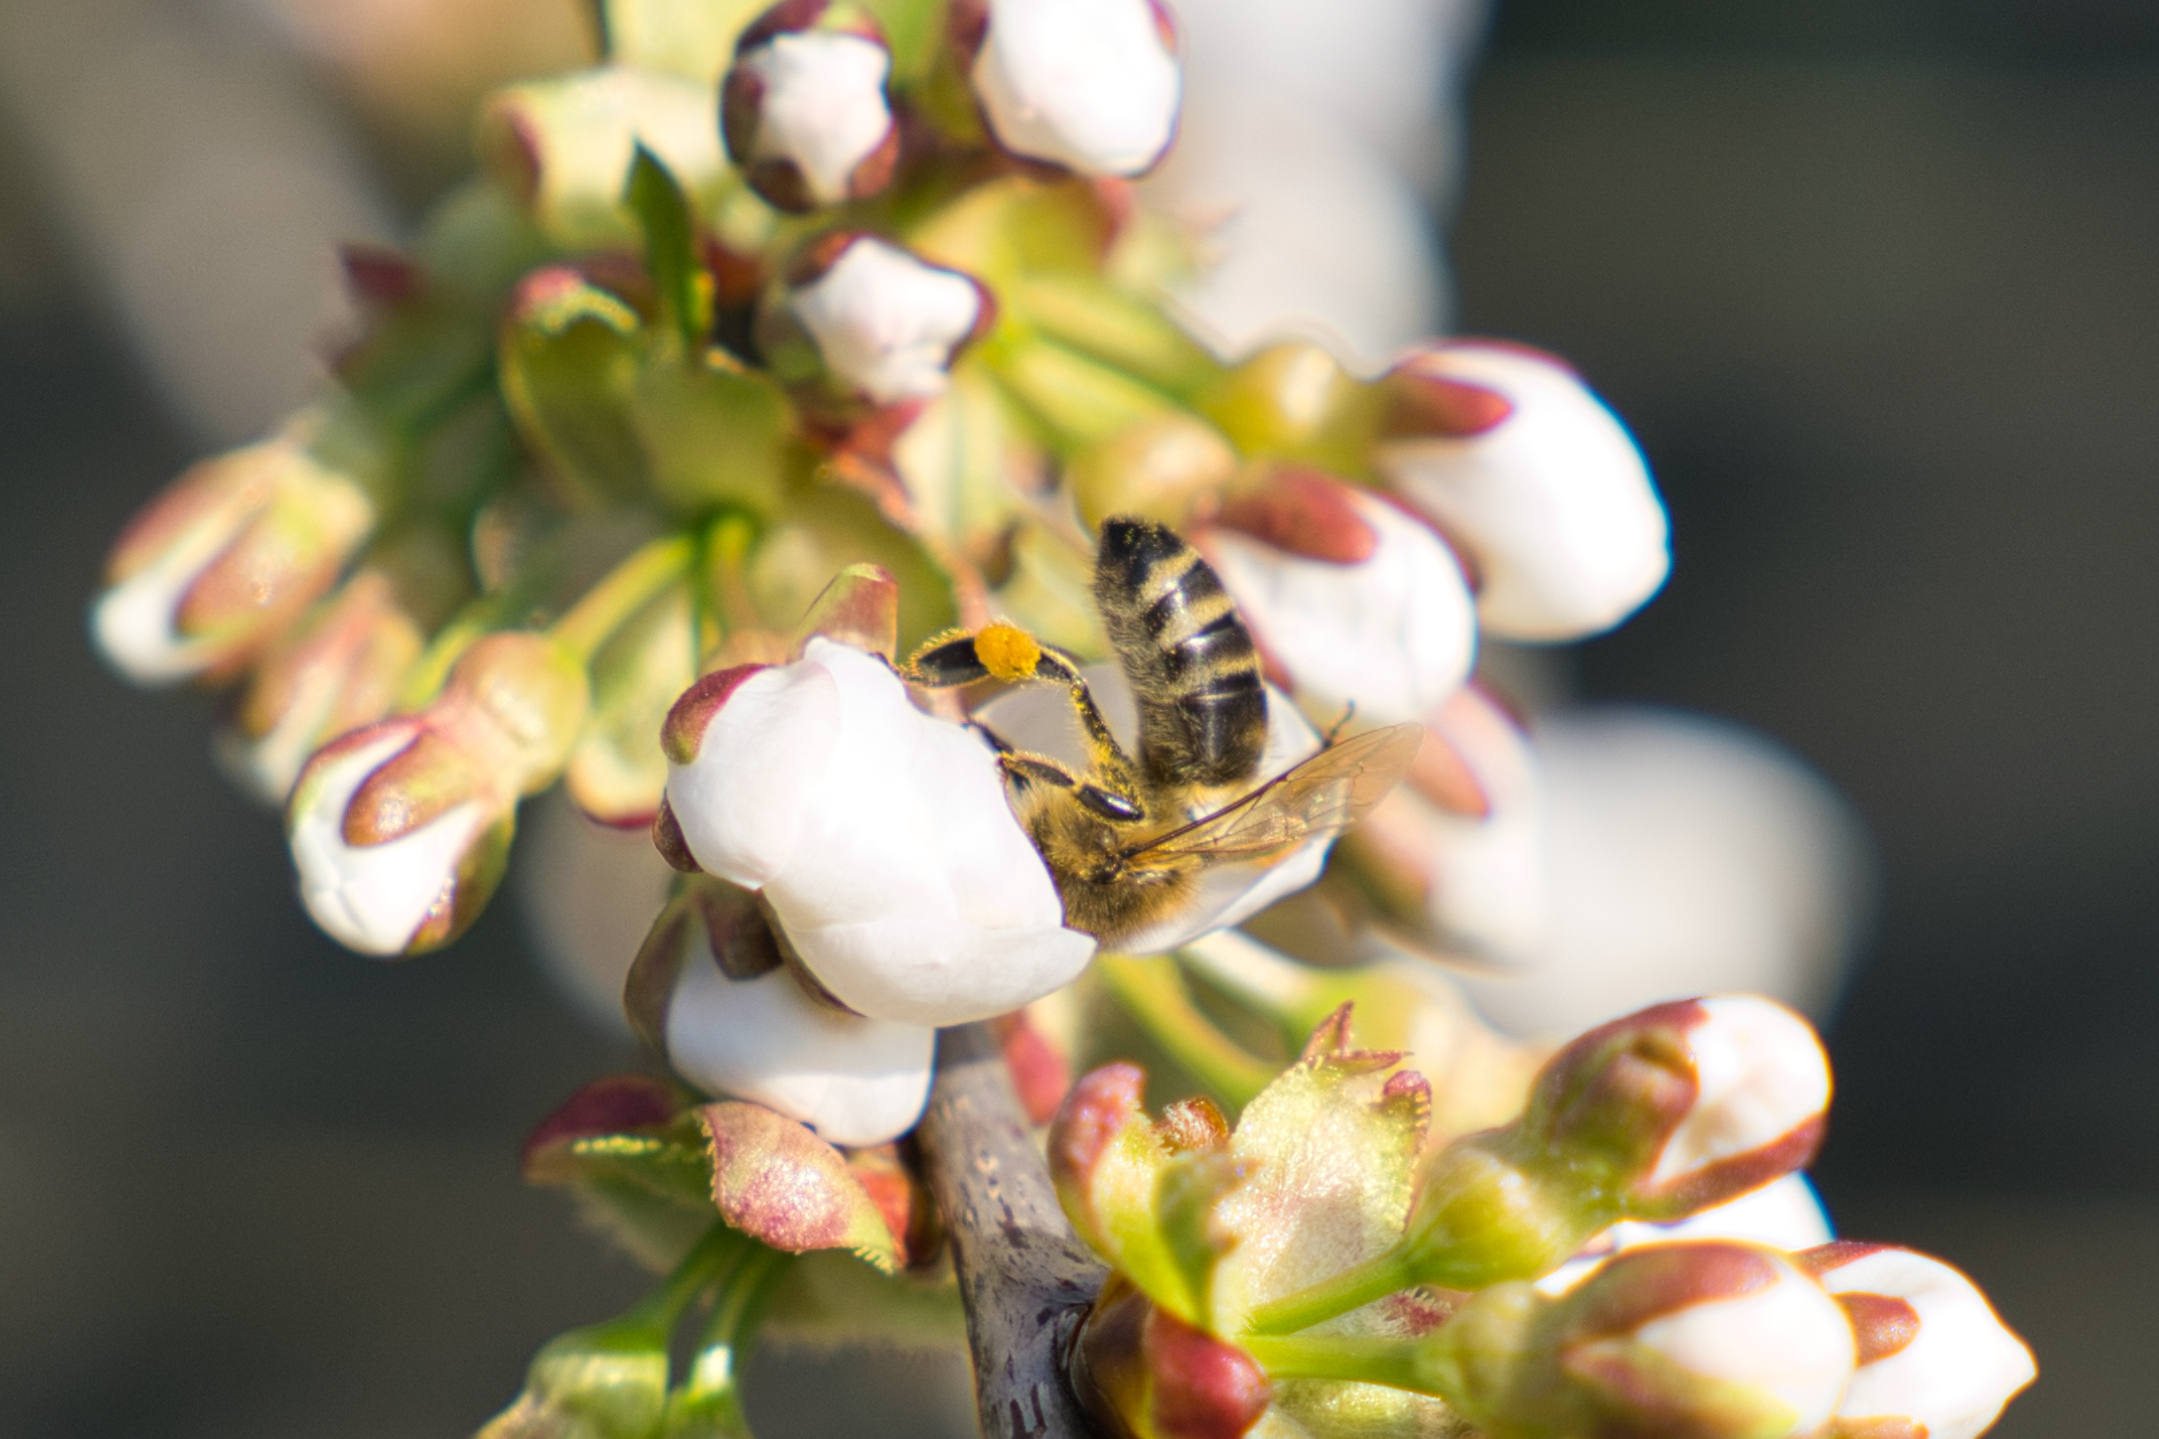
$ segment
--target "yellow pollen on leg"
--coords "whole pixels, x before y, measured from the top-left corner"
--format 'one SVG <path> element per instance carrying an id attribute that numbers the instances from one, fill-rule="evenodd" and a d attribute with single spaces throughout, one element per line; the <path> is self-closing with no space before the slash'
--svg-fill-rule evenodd
<path id="1" fill-rule="evenodd" d="M 1000 680 L 1013 681 L 1032 677 L 1043 652 L 1039 643 L 1025 631 L 1004 622 L 997 622 L 986 627 L 974 637 L 975 655 L 992 676 Z"/>

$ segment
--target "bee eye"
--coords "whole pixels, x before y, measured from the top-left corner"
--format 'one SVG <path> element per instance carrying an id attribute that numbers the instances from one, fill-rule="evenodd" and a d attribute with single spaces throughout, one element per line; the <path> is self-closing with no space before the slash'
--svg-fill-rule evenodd
<path id="1" fill-rule="evenodd" d="M 1083 807 L 1100 817 L 1118 823 L 1133 823 L 1145 818 L 1145 812 L 1136 801 L 1097 786 L 1083 783 L 1077 787 L 1076 795 Z"/>

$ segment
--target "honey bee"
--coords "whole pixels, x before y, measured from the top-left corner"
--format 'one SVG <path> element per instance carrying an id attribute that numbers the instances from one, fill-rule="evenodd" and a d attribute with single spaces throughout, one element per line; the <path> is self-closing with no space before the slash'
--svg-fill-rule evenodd
<path id="1" fill-rule="evenodd" d="M 1094 935 L 1110 949 L 1178 917 L 1196 901 L 1202 875 L 1219 865 L 1274 863 L 1355 823 L 1392 788 L 1414 757 L 1422 732 L 1412 724 L 1355 735 L 1274 776 L 1261 775 L 1270 724 L 1259 653 L 1242 618 L 1214 572 L 1191 546 L 1161 524 L 1115 516 L 1103 524 L 1093 583 L 1093 597 L 1138 706 L 1138 753 L 1130 755 L 1112 732 L 1074 658 L 1005 623 L 936 637 L 914 653 L 902 671 L 912 683 L 945 689 L 988 678 L 1046 683 L 1066 690 L 1090 754 L 1085 774 L 1052 759 L 1016 749 L 985 728 L 1022 822 L 1056 882 L 1068 926 Z"/>

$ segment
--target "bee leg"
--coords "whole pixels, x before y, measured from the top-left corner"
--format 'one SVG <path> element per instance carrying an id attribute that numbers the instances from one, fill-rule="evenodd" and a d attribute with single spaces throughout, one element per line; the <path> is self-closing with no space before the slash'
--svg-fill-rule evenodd
<path id="1" fill-rule="evenodd" d="M 1098 817 L 1116 824 L 1137 823 L 1145 818 L 1145 810 L 1135 798 L 1077 777 L 1064 767 L 1047 758 L 1007 750 L 999 754 L 999 763 L 1011 782 L 1018 786 L 1041 783 L 1070 792 L 1081 806 Z"/>
<path id="2" fill-rule="evenodd" d="M 1087 682 L 1072 657 L 1062 651 L 1045 647 L 1035 666 L 1035 676 L 1042 681 L 1064 687 L 1088 741 L 1096 771 L 1118 780 L 1121 791 L 1128 794 L 1136 791 L 1136 766 L 1120 745 L 1100 711 Z"/>
<path id="3" fill-rule="evenodd" d="M 953 632 L 932 639 L 919 648 L 900 671 L 904 679 L 926 688 L 938 689 L 955 688 L 990 677 L 990 671 L 977 653 L 974 634 L 966 632 Z"/>

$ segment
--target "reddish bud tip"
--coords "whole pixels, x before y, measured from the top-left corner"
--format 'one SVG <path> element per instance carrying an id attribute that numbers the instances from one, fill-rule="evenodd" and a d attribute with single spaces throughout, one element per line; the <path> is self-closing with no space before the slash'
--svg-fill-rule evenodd
<path id="1" fill-rule="evenodd" d="M 690 851 L 677 819 L 664 797 L 653 821 L 653 837 L 656 848 L 671 867 L 682 873 L 702 873 L 702 868 Z"/>
<path id="2" fill-rule="evenodd" d="M 1357 510 L 1350 485 L 1314 471 L 1288 467 L 1276 470 L 1260 489 L 1226 500 L 1215 523 L 1250 535 L 1274 548 L 1309 559 L 1346 565 L 1364 563 L 1378 548 L 1378 534 Z"/>
<path id="3" fill-rule="evenodd" d="M 768 667 L 761 664 L 747 664 L 717 671 L 700 678 L 675 701 L 662 727 L 661 745 L 668 759 L 676 765 L 689 765 L 698 758 L 705 731 L 712 717 L 740 685 L 752 675 Z M 662 853 L 668 853 L 667 845 L 662 842 Z M 662 816 L 668 816 L 663 805 Z"/>
<path id="4" fill-rule="evenodd" d="M 1383 438 L 1435 437 L 1468 438 L 1493 430 L 1513 414 L 1513 402 L 1494 389 L 1416 370 L 1413 362 L 1390 373 L 1385 379 L 1388 401 L 1380 432 Z"/>

